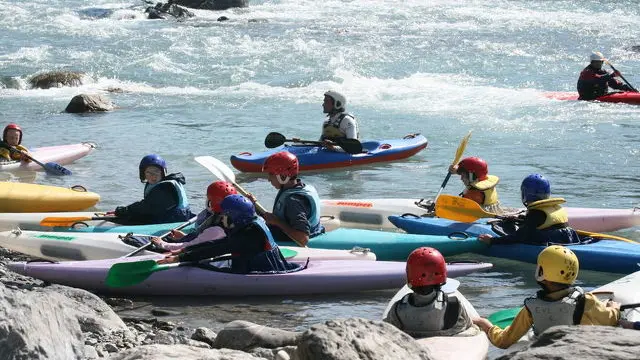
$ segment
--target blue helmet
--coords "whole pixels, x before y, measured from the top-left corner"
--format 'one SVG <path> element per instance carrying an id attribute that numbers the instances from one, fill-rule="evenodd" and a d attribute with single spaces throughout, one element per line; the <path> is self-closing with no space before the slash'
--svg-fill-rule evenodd
<path id="1" fill-rule="evenodd" d="M 551 193 L 550 184 L 548 180 L 543 176 L 539 174 L 531 174 L 525 178 L 522 182 L 521 187 L 521 191 L 522 201 L 525 205 L 532 202 L 549 198 Z"/>
<path id="2" fill-rule="evenodd" d="M 163 176 L 166 176 L 167 168 L 166 161 L 157 154 L 149 154 L 142 158 L 139 165 L 139 176 L 141 181 L 144 182 L 145 178 L 144 173 L 145 169 L 149 166 L 157 166 L 163 170 Z"/>
<path id="3" fill-rule="evenodd" d="M 220 205 L 223 214 L 229 216 L 232 223 L 236 225 L 245 225 L 254 220 L 256 216 L 255 207 L 252 201 L 239 194 L 233 194 L 225 197 Z"/>

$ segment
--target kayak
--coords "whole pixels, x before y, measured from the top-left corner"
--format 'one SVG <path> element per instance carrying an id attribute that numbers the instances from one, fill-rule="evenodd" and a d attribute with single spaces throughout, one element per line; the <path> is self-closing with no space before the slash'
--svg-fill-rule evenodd
<path id="1" fill-rule="evenodd" d="M 396 288 L 403 286 L 406 282 L 405 263 L 399 262 L 341 260 L 305 260 L 306 268 L 302 270 L 283 274 L 235 274 L 211 270 L 209 267 L 193 266 L 181 266 L 155 272 L 138 284 L 126 287 L 110 288 L 104 283 L 110 267 L 117 263 L 157 259 L 158 255 L 129 258 L 61 262 L 57 263 L 43 262 L 16 262 L 6 265 L 12 271 L 49 282 L 105 293 L 140 295 L 213 295 L 217 296 L 290 295 L 345 293 Z M 456 274 L 455 270 L 448 267 L 448 273 Z"/>
<path id="2" fill-rule="evenodd" d="M 0 246 L 34 257 L 52 261 L 81 260 L 95 260 L 121 257 L 134 251 L 138 248 L 122 240 L 126 234 L 108 233 L 87 233 L 75 234 L 67 232 L 42 232 L 14 230 L 0 232 Z M 376 260 L 375 254 L 368 251 L 331 250 L 283 246 L 281 249 L 285 258 L 302 261 L 308 258 L 316 260 Z M 157 252 L 144 250 L 139 255 L 148 255 L 157 254 Z"/>
<path id="3" fill-rule="evenodd" d="M 640 105 L 640 93 L 634 92 L 616 92 L 609 94 L 596 98 L 595 101 L 614 103 L 623 103 L 627 104 Z M 547 92 L 542 95 L 548 99 L 560 100 L 578 100 L 579 96 L 577 92 Z"/>
<path id="4" fill-rule="evenodd" d="M 279 151 L 287 151 L 296 155 L 299 161 L 300 171 L 306 171 L 338 168 L 399 160 L 412 156 L 427 147 L 427 140 L 424 136 L 417 134 L 410 134 L 401 139 L 396 139 L 362 142 L 363 152 L 358 154 L 351 154 L 340 151 L 332 151 L 318 145 L 285 145 L 262 152 L 255 153 L 245 152 L 231 156 L 231 164 L 237 169 L 243 172 L 262 172 L 262 166 L 267 157 Z"/>
<path id="5" fill-rule="evenodd" d="M 335 200 L 322 200 L 322 215 L 332 217 L 338 220 L 341 227 L 348 227 L 372 229 L 381 229 L 387 231 L 396 231 L 399 229 L 389 220 L 389 216 L 396 216 L 406 214 L 413 214 L 419 216 L 430 216 L 428 210 L 423 206 L 419 206 L 426 201 L 422 199 L 353 199 Z M 634 209 L 613 209 L 565 207 L 568 213 L 570 225 L 577 229 L 593 232 L 606 232 L 615 231 L 640 225 L 640 210 Z"/>
<path id="6" fill-rule="evenodd" d="M 54 162 L 61 165 L 69 164 L 91 153 L 96 147 L 96 143 L 84 142 L 83 143 L 44 147 L 34 148 L 29 150 L 31 156 L 42 163 Z M 42 167 L 34 162 L 12 161 L 2 161 L 0 164 L 0 171 L 43 171 Z"/>
<path id="7" fill-rule="evenodd" d="M 79 186 L 68 188 L 36 184 L 9 182 L 0 182 L 0 212 L 7 212 L 26 213 L 36 211 L 70 211 L 83 210 L 92 207 L 100 200 L 100 196 L 95 193 L 86 191 L 85 187 Z"/>
<path id="8" fill-rule="evenodd" d="M 473 326 L 463 332 L 454 336 L 441 336 L 416 339 L 419 343 L 428 349 L 430 354 L 429 359 L 438 360 L 450 360 L 467 359 L 472 360 L 476 359 L 481 360 L 487 357 L 489 342 L 484 332 L 480 330 L 477 326 Z M 476 318 L 480 316 L 473 306 L 457 289 L 458 282 L 448 278 L 447 284 L 442 289 L 448 296 L 457 298 L 461 306 L 463 306 L 470 318 Z M 413 291 L 406 285 L 398 291 L 388 304 L 383 314 L 383 319 L 386 318 L 393 304 L 394 304 Z M 455 284 L 452 289 L 446 289 L 452 281 Z"/>

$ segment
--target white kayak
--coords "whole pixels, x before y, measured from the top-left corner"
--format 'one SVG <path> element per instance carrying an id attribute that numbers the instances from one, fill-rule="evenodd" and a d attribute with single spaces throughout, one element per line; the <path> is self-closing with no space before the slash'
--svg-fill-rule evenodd
<path id="1" fill-rule="evenodd" d="M 489 342 L 484 332 L 474 325 L 465 331 L 455 336 L 443 336 L 418 339 L 417 341 L 429 350 L 430 354 L 430 359 L 439 360 L 450 360 L 467 359 L 471 360 L 480 359 L 484 359 L 487 357 Z M 450 296 L 455 296 L 471 318 L 480 316 L 472 305 L 457 289 L 459 283 L 457 280 L 449 278 L 446 283 L 441 289 Z M 383 314 L 383 319 L 385 319 L 393 304 L 401 299 L 413 291 L 406 285 L 398 291 L 388 304 Z"/>
<path id="2" fill-rule="evenodd" d="M 96 147 L 96 143 L 84 142 L 83 143 L 44 147 L 34 148 L 29 150 L 30 155 L 35 159 L 44 164 L 50 162 L 54 162 L 60 165 L 66 165 L 91 153 Z M 0 164 L 0 171 L 43 171 L 42 167 L 34 162 L 12 161 L 2 161 Z"/>
<path id="3" fill-rule="evenodd" d="M 137 247 L 126 243 L 121 239 L 127 234 L 109 233 L 81 233 L 59 232 L 46 232 L 14 230 L 0 232 L 0 246 L 34 257 L 54 261 L 77 260 L 95 260 L 117 258 L 135 251 Z M 372 261 L 376 260 L 375 254 L 365 249 L 341 250 L 334 250 L 294 247 L 280 246 L 281 250 L 286 259 L 304 261 L 309 258 L 315 260 L 367 260 Z M 138 255 L 147 255 L 158 254 L 155 252 L 143 250 Z"/>
<path id="4" fill-rule="evenodd" d="M 389 216 L 408 214 L 420 216 L 428 214 L 427 208 L 420 206 L 421 199 L 346 199 L 342 200 L 322 200 L 322 215 L 333 217 L 339 221 L 339 226 L 344 227 L 370 229 L 381 229 L 387 231 L 400 231 L 388 220 Z M 640 210 L 635 208 L 627 209 L 581 208 L 565 207 L 568 213 L 570 225 L 576 229 L 593 232 L 606 232 L 615 231 L 640 225 Z"/>

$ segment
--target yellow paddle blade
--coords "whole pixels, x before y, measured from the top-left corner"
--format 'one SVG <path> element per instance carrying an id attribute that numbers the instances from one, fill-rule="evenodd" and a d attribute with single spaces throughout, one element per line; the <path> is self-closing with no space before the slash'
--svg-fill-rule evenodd
<path id="1" fill-rule="evenodd" d="M 457 196 L 454 196 L 445 194 L 438 197 L 435 208 L 435 216 L 461 222 L 473 222 L 480 218 L 495 217 L 498 215 L 496 214 L 490 213 L 483 210 L 475 201 Z"/>
<path id="2" fill-rule="evenodd" d="M 640 243 L 630 239 L 613 235 L 604 234 L 585 231 L 579 230 L 574 230 L 581 236 L 587 236 L 598 239 L 604 239 L 617 240 L 631 243 L 640 244 Z"/>
<path id="3" fill-rule="evenodd" d="M 40 226 L 53 227 L 71 227 L 74 223 L 85 221 L 89 221 L 93 219 L 92 217 L 47 217 L 40 221 Z"/>
<path id="4" fill-rule="evenodd" d="M 453 162 L 452 161 L 452 165 L 456 165 L 460 160 L 465 150 L 470 137 L 472 132 L 470 130 L 469 132 L 461 141 L 456 152 L 456 155 Z"/>

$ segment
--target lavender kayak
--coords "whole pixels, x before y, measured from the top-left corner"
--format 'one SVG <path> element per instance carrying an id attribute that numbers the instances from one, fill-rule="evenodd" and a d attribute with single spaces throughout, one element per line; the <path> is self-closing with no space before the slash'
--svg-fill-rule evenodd
<path id="1" fill-rule="evenodd" d="M 34 148 L 30 149 L 30 155 L 42 163 L 54 162 L 64 166 L 91 153 L 96 147 L 96 143 L 84 142 L 83 143 L 55 146 Z M 0 162 L 0 171 L 43 171 L 42 167 L 34 162 L 8 161 Z"/>
<path id="2" fill-rule="evenodd" d="M 405 263 L 399 262 L 337 260 L 310 260 L 306 269 L 286 274 L 272 274 L 248 275 L 219 272 L 192 266 L 183 266 L 153 273 L 144 281 L 134 286 L 118 288 L 110 288 L 105 285 L 105 280 L 110 267 L 117 263 L 157 259 L 157 255 L 132 258 L 65 262 L 60 263 L 40 262 L 23 262 L 11 263 L 7 265 L 10 270 L 49 282 L 105 293 L 140 295 L 206 295 L 229 296 L 272 295 L 293 295 L 342 293 L 399 288 L 405 284 Z M 492 264 L 480 263 L 448 264 L 448 275 L 453 277 L 491 268 Z"/>

